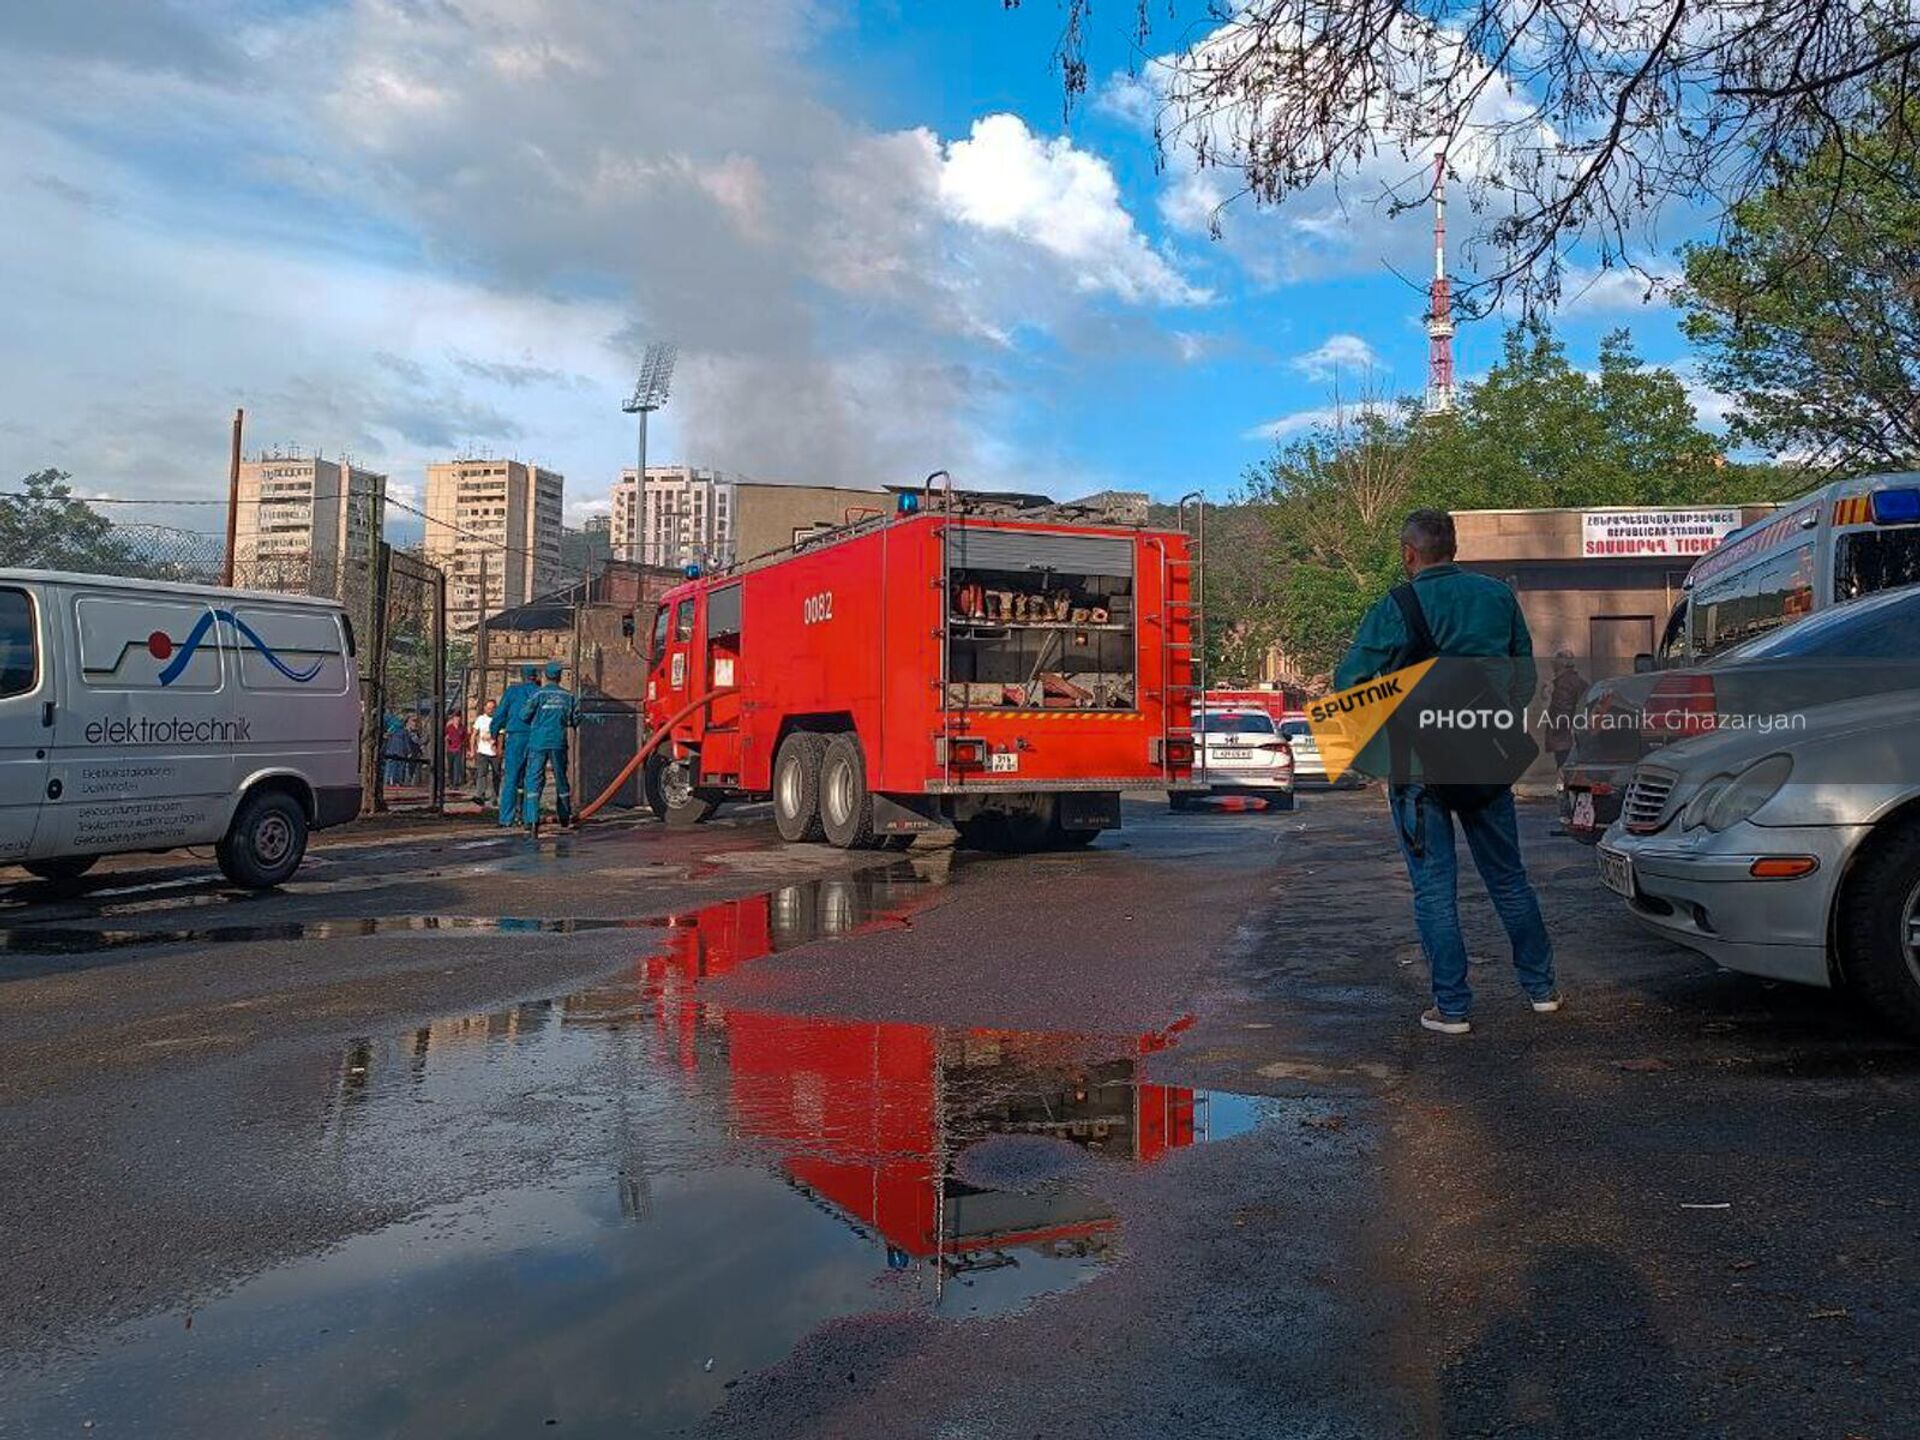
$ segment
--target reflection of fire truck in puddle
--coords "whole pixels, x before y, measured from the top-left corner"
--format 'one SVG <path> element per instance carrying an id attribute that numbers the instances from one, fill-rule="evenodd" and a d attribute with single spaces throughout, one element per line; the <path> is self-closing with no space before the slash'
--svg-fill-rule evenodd
<path id="1" fill-rule="evenodd" d="M 872 876 L 823 880 L 705 909 L 671 922 L 668 945 L 644 962 L 644 981 L 655 1017 L 685 1069 L 726 1066 L 729 1104 L 742 1133 L 776 1148 L 791 1181 L 885 1241 L 891 1265 L 936 1258 L 946 1274 L 1008 1263 L 1013 1248 L 1074 1257 L 1105 1250 L 1116 1227 L 1111 1211 L 1077 1187 L 1025 1178 L 999 1189 L 956 1163 L 969 1146 L 994 1135 L 1036 1136 L 1064 1140 L 1094 1155 L 1145 1162 L 1192 1143 L 1205 1122 L 1205 1098 L 1188 1089 L 1144 1083 L 1142 1058 L 1169 1046 L 1187 1020 L 1146 1036 L 1117 1037 L 942 1027 L 720 1009 L 697 998 L 694 986 L 758 957 L 816 939 L 854 933 L 900 921 L 929 900 L 925 883 L 904 866 Z"/>

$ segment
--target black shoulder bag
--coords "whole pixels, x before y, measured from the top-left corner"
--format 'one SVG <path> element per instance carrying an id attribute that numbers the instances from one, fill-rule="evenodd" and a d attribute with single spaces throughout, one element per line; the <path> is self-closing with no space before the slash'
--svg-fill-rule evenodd
<path id="1" fill-rule="evenodd" d="M 1420 758 L 1424 788 L 1445 808 L 1458 812 L 1475 811 L 1507 792 L 1539 755 L 1538 745 L 1525 733 L 1524 708 L 1515 711 L 1510 699 L 1493 685 L 1487 664 L 1452 656 L 1452 662 L 1434 666 L 1387 723 L 1393 783 L 1404 784 L 1411 778 L 1411 756 Z M 1412 583 L 1405 583 L 1390 592 L 1405 621 L 1410 641 L 1399 663 L 1403 668 L 1432 658 L 1445 661 Z M 1473 718 L 1472 724 L 1443 727 L 1420 727 L 1417 717 L 1422 710 Z M 1510 725 L 1483 724 L 1483 716 L 1508 718 Z"/>

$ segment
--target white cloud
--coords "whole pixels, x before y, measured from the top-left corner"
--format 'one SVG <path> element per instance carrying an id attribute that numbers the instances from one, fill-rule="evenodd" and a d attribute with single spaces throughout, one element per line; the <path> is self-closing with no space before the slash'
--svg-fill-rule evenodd
<path id="1" fill-rule="evenodd" d="M 969 138 L 948 145 L 938 191 L 945 212 L 962 223 L 990 233 L 1014 236 L 1064 261 L 1075 285 L 1086 291 L 1108 291 L 1127 301 L 1193 305 L 1209 298 L 1206 292 L 1186 281 L 1141 235 L 1123 204 L 1110 166 L 1064 138 L 1047 139 L 1034 135 L 1017 116 L 999 113 L 974 122 Z"/>
<path id="2" fill-rule="evenodd" d="M 1283 441 L 1320 428 L 1340 428 L 1371 415 L 1386 415 L 1391 408 L 1390 403 L 1366 401 L 1357 404 L 1337 402 L 1328 405 L 1308 408 L 1288 413 L 1243 431 L 1240 438 L 1248 440 Z"/>
<path id="3" fill-rule="evenodd" d="M 1339 406 L 1325 406 L 1306 409 L 1289 413 L 1250 428 L 1241 433 L 1241 439 L 1279 441 L 1325 426 L 1330 426 L 1338 422 L 1342 414 Z"/>
<path id="4" fill-rule="evenodd" d="M 1670 306 L 1672 285 L 1681 277 L 1677 264 L 1665 257 L 1649 255 L 1637 258 L 1635 265 L 1606 267 L 1568 266 L 1561 280 L 1560 314 L 1568 316 L 1588 316 L 1619 312 L 1650 311 Z"/>
<path id="5" fill-rule="evenodd" d="M 838 111 L 808 60 L 829 20 L 814 0 L 648 0 L 645 26 L 598 0 L 350 0 L 283 13 L 245 5 L 245 24 L 221 25 L 222 7 L 167 7 L 165 38 L 129 7 L 87 0 L 70 24 L 60 6 L 0 10 L 0 189 L 13 221 L 0 236 L 0 297 L 12 341 L 0 363 L 17 421 L 0 427 L 4 464 L 61 463 L 110 490 L 203 491 L 223 473 L 225 415 L 245 403 L 253 437 L 360 451 L 399 474 L 455 443 L 509 446 L 567 472 L 569 503 L 585 505 L 627 460 L 633 435 L 616 402 L 647 339 L 679 340 L 682 372 L 652 435 L 656 454 L 774 478 L 870 483 L 950 465 L 969 484 L 1029 484 L 1038 457 L 1010 443 L 1018 400 L 999 374 L 1035 331 L 1066 337 L 1106 320 L 1209 299 L 1134 223 L 1107 162 L 1070 140 L 1034 133 L 1013 116 L 989 116 L 950 140 L 923 129 L 877 133 Z M 55 138 L 67 118 L 82 116 L 86 142 Z M 308 76 L 290 89 L 262 75 Z"/>
<path id="6" fill-rule="evenodd" d="M 1378 353 L 1361 337 L 1345 333 L 1335 333 L 1315 349 L 1296 356 L 1289 363 L 1289 367 L 1315 381 L 1337 380 L 1343 373 L 1366 372 L 1379 368 L 1381 362 Z"/>

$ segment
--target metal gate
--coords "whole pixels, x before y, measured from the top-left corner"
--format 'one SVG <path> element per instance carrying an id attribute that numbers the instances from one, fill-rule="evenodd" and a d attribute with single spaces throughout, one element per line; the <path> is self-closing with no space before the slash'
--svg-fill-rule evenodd
<path id="1" fill-rule="evenodd" d="M 445 574 L 417 556 L 382 543 L 373 577 L 370 622 L 360 645 L 365 724 L 363 735 L 363 787 L 375 812 L 396 808 L 443 808 L 449 783 L 445 728 L 449 712 L 447 689 L 447 594 Z"/>

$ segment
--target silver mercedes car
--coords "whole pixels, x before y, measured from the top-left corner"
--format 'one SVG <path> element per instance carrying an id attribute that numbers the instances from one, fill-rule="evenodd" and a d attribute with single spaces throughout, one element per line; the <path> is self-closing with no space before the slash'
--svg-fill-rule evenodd
<path id="1" fill-rule="evenodd" d="M 1720 715 L 1718 729 L 1656 752 L 1632 771 L 1621 812 L 1596 851 L 1601 877 L 1646 928 L 1703 953 L 1727 969 L 1818 986 L 1847 985 L 1902 1027 L 1920 1036 L 1920 692 L 1911 658 L 1920 654 L 1920 590 L 1858 603 L 1802 623 L 1813 633 L 1796 645 L 1811 669 L 1796 676 L 1796 691 L 1823 661 L 1814 651 L 1850 626 L 1862 631 L 1845 657 L 1855 669 L 1854 684 L 1834 689 L 1857 697 L 1828 704 Z M 1860 696 L 1857 666 L 1878 654 L 1894 689 Z"/>

